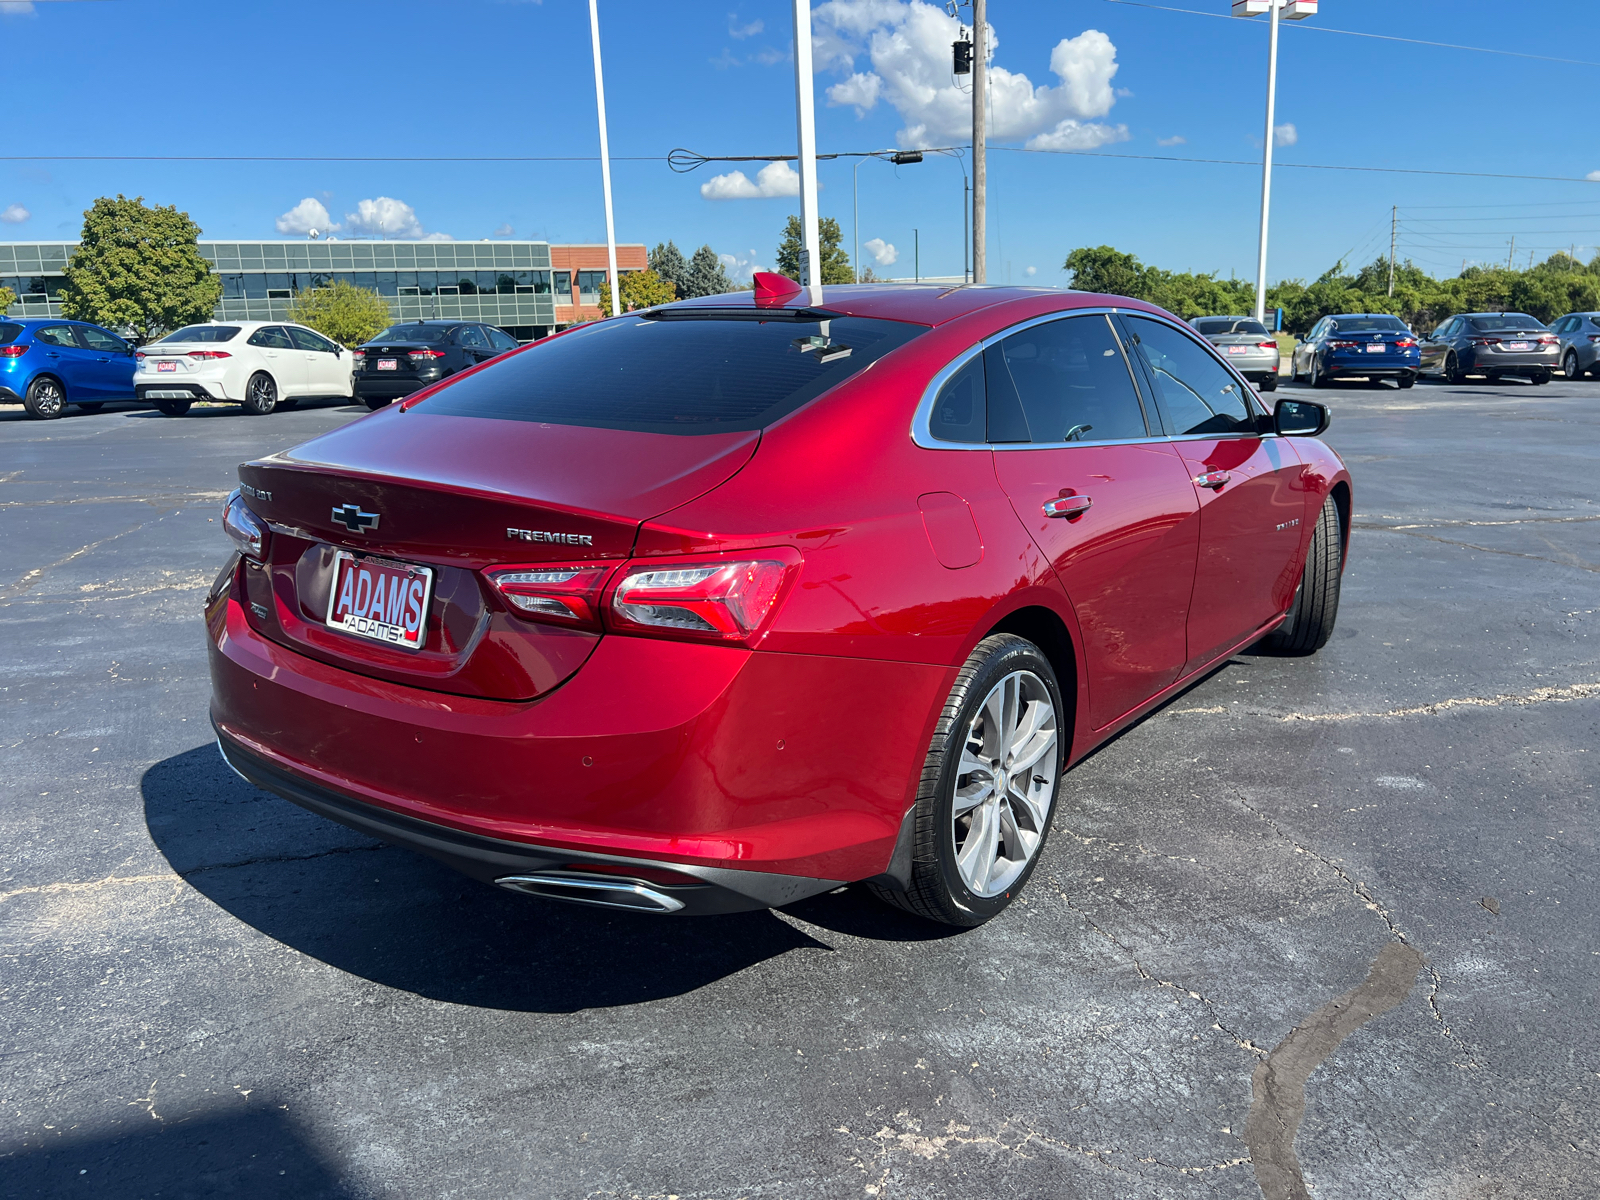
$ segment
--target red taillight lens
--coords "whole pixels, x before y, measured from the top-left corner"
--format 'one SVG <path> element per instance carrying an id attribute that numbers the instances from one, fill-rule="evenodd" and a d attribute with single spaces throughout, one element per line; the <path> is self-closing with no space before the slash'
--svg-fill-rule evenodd
<path id="1" fill-rule="evenodd" d="M 1335 340 L 1328 343 L 1329 349 L 1349 349 L 1357 347 L 1362 344 L 1356 341 L 1342 340 Z"/>
<path id="2" fill-rule="evenodd" d="M 241 553 L 257 561 L 264 561 L 269 532 L 265 524 L 243 504 L 240 492 L 236 489 L 230 495 L 223 511 L 223 522 L 224 530 L 234 542 Z"/>
<path id="3" fill-rule="evenodd" d="M 1559 344 L 1559 339 L 1555 336 L 1550 335 L 1546 336 L 1541 336 L 1538 340 L 1541 345 L 1554 345 Z"/>
<path id="4" fill-rule="evenodd" d="M 188 351 L 186 356 L 192 359 L 204 360 L 225 359 L 232 357 L 229 352 L 205 350 Z"/>
<path id="5" fill-rule="evenodd" d="M 1280 345 L 1275 341 L 1264 341 L 1257 344 L 1258 348 L 1270 350 L 1278 350 Z"/>
<path id="6" fill-rule="evenodd" d="M 426 361 L 446 357 L 446 352 L 428 349 L 409 350 L 407 357 L 415 361 Z"/>
<path id="7" fill-rule="evenodd" d="M 1592 343 L 1600 343 L 1600 335 L 1589 335 L 1588 340 Z"/>
<path id="8" fill-rule="evenodd" d="M 632 562 L 606 597 L 607 625 L 617 631 L 751 644 L 766 630 L 801 563 L 798 552 L 785 548 L 759 551 L 761 558 L 745 557 L 697 562 Z"/>
<path id="9" fill-rule="evenodd" d="M 0 347 L 0 357 L 11 358 L 16 358 L 22 356 L 29 348 L 27 344 L 18 345 L 14 344 Z"/>
<path id="10" fill-rule="evenodd" d="M 539 564 L 495 568 L 487 573 L 488 578 L 515 614 L 526 619 L 595 630 L 600 630 L 599 603 L 604 584 L 618 563 Z"/>
<path id="11" fill-rule="evenodd" d="M 366 351 L 359 349 L 353 351 L 353 360 L 358 363 L 363 362 L 366 355 Z"/>
<path id="12" fill-rule="evenodd" d="M 1418 343 L 1413 339 L 1399 339 L 1393 345 L 1398 349 L 1406 349 L 1416 347 Z"/>
<path id="13" fill-rule="evenodd" d="M 1483 346 L 1498 345 L 1501 339 L 1497 338 L 1474 338 L 1469 340 L 1472 346 Z"/>

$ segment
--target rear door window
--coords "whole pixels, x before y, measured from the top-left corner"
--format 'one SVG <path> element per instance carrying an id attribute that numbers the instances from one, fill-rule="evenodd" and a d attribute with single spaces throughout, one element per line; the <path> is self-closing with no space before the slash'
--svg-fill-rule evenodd
<path id="1" fill-rule="evenodd" d="M 257 347 L 284 349 L 293 349 L 292 345 L 284 329 L 280 327 L 268 326 L 257 330 L 248 340 L 249 345 Z"/>
<path id="2" fill-rule="evenodd" d="M 989 441 L 999 443 L 1031 442 L 1037 444 L 1114 441 L 1146 438 L 1148 432 L 1133 378 L 1108 318 L 1099 314 L 1064 318 L 1029 327 L 1002 340 L 985 351 Z"/>
<path id="3" fill-rule="evenodd" d="M 519 343 L 512 337 L 501 330 L 491 327 L 484 327 L 494 349 L 501 351 L 516 349 Z"/>
<path id="4" fill-rule="evenodd" d="M 482 330 L 477 326 L 470 325 L 461 327 L 455 331 L 455 341 L 459 346 L 477 349 L 489 349 L 488 342 Z"/>
<path id="5" fill-rule="evenodd" d="M 926 326 L 896 321 L 848 317 L 830 318 L 804 311 L 721 315 L 624 316 L 578 327 L 459 379 L 427 399 L 419 411 L 683 435 L 747 431 L 763 428 L 851 377 L 927 330 Z"/>
<path id="6" fill-rule="evenodd" d="M 1254 417 L 1242 384 L 1202 345 L 1176 329 L 1148 318 L 1123 316 L 1150 379 L 1161 416 L 1169 434 L 1176 436 L 1256 433 Z"/>
<path id="7" fill-rule="evenodd" d="M 288 326 L 288 332 L 297 348 L 306 351 L 313 351 L 329 353 L 334 353 L 335 348 L 334 344 L 311 330 L 296 326 Z"/>

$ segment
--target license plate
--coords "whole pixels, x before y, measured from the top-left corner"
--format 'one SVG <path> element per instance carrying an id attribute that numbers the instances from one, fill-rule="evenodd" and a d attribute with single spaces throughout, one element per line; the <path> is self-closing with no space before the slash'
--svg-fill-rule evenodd
<path id="1" fill-rule="evenodd" d="M 394 371 L 398 369 L 398 359 L 378 359 L 376 365 L 378 370 L 383 371 Z"/>
<path id="2" fill-rule="evenodd" d="M 1382 343 L 1377 343 L 1373 344 L 1368 344 L 1365 351 L 1370 354 L 1381 354 L 1387 352 L 1388 347 Z"/>
<path id="3" fill-rule="evenodd" d="M 1228 354 L 1245 354 L 1249 352 L 1250 347 L 1246 346 L 1228 346 L 1226 349 Z"/>
<path id="4" fill-rule="evenodd" d="M 433 568 L 339 551 L 335 553 L 334 572 L 326 621 L 328 627 L 357 636 L 412 651 L 422 648 L 433 579 Z"/>
<path id="5" fill-rule="evenodd" d="M 1503 349 L 1507 351 L 1528 351 L 1532 349 L 1532 343 L 1525 341 L 1508 341 L 1503 344 Z"/>
<path id="6" fill-rule="evenodd" d="M 156 368 L 158 372 L 176 372 L 178 364 L 174 361 L 157 361 Z"/>

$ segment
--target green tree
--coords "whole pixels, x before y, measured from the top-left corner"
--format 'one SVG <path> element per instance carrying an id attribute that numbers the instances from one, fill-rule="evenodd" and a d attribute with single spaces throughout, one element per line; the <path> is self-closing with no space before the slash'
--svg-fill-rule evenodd
<path id="1" fill-rule="evenodd" d="M 821 280 L 824 285 L 855 282 L 855 276 L 848 255 L 842 247 L 842 234 L 838 221 L 833 218 L 820 218 L 819 226 Z M 792 279 L 805 283 L 801 277 L 799 259 L 803 243 L 801 223 L 798 216 L 790 215 L 787 220 L 783 238 L 778 247 L 776 257 L 778 272 Z"/>
<path id="2" fill-rule="evenodd" d="M 16 299 L 16 293 L 8 287 L 0 286 L 0 314 L 6 313 L 11 305 Z"/>
<path id="3" fill-rule="evenodd" d="M 690 266 L 674 242 L 669 241 L 658 245 L 650 253 L 648 261 L 649 269 L 675 288 L 678 297 L 690 297 Z"/>
<path id="4" fill-rule="evenodd" d="M 689 298 L 724 294 L 734 290 L 734 286 L 717 254 L 706 244 L 696 251 L 689 265 L 687 289 L 680 288 L 680 295 Z"/>
<path id="5" fill-rule="evenodd" d="M 387 301 L 375 291 L 340 280 L 328 286 L 297 292 L 288 307 L 288 319 L 317 330 L 347 347 L 353 348 L 369 341 L 392 322 L 393 314 Z"/>
<path id="6" fill-rule="evenodd" d="M 119 194 L 115 199 L 100 197 L 86 213 L 80 245 L 66 268 L 62 300 L 63 316 L 114 328 L 129 329 L 140 343 L 183 325 L 211 319 L 222 290 L 221 282 L 198 250 L 199 226 L 173 206 L 150 208 L 138 197 L 129 199 Z"/>
<path id="7" fill-rule="evenodd" d="M 674 285 L 660 277 L 655 271 L 647 269 L 642 271 L 630 271 L 621 273 L 621 308 L 625 313 L 668 303 L 678 297 Z M 600 307 L 603 318 L 611 315 L 611 295 L 610 282 L 606 280 L 601 282 L 600 297 Z"/>

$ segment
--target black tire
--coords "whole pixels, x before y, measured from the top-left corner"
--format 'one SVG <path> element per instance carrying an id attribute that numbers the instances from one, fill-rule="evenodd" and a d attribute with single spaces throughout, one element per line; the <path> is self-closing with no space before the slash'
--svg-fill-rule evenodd
<path id="1" fill-rule="evenodd" d="M 1584 373 L 1578 366 L 1578 361 L 1575 351 L 1568 349 L 1563 361 L 1563 372 L 1566 378 L 1570 380 L 1581 378 Z"/>
<path id="2" fill-rule="evenodd" d="M 67 400 L 65 392 L 60 382 L 49 376 L 40 376 L 31 383 L 24 398 L 24 407 L 28 415 L 34 419 L 49 420 L 58 419 L 63 413 Z"/>
<path id="3" fill-rule="evenodd" d="M 1403 375 L 1396 380 L 1400 389 L 1408 389 L 1413 387 L 1416 381 L 1416 376 L 1412 375 Z"/>
<path id="4" fill-rule="evenodd" d="M 1540 386 L 1548 384 L 1552 377 L 1552 373 L 1547 370 L 1541 370 L 1534 373 L 1530 381 L 1536 386 Z"/>
<path id="5" fill-rule="evenodd" d="M 1044 850 L 1064 767 L 1070 720 L 1051 664 L 1033 643 L 1011 634 L 996 634 L 982 640 L 962 668 L 941 713 L 921 775 L 914 812 L 909 889 L 903 891 L 885 884 L 868 885 L 884 901 L 931 921 L 962 927 L 978 926 L 1003 911 L 1028 882 Z M 955 807 L 957 789 L 987 786 L 992 796 L 994 779 L 982 771 L 961 773 L 963 753 L 970 745 L 975 755 L 987 758 L 986 751 L 1007 748 L 992 743 L 991 717 L 984 701 L 1014 677 L 1018 682 L 1018 697 L 1031 696 L 1027 713 L 1042 716 L 1031 705 L 1047 698 L 1053 710 L 1053 746 L 1044 746 L 1045 726 L 1028 741 L 1043 750 L 1037 762 L 1024 768 L 1029 799 L 1018 799 L 1008 784 L 1001 787 L 1002 799 L 992 804 L 986 800 L 970 808 L 963 827 Z M 994 823 L 996 855 L 991 876 L 997 889 L 987 895 L 974 891 L 964 879 L 956 837 L 981 837 L 980 812 Z M 1019 849 L 1027 855 L 1019 871 L 1010 855 Z M 1001 765 L 1010 761 L 1010 752 L 989 759 Z M 1052 764 L 1047 774 L 1040 769 L 1047 759 Z M 1004 833 L 1008 817 L 1013 833 Z"/>
<path id="6" fill-rule="evenodd" d="M 243 410 L 247 415 L 262 416 L 270 414 L 277 405 L 278 391 L 275 382 L 267 372 L 256 372 L 248 381 L 242 406 Z"/>
<path id="7" fill-rule="evenodd" d="M 1300 584 L 1290 605 L 1288 620 L 1265 639 L 1266 647 L 1274 653 L 1286 656 L 1312 655 L 1327 643 L 1334 629 L 1339 601 L 1343 550 L 1338 512 L 1331 495 L 1324 503 L 1315 527 Z"/>
<path id="8" fill-rule="evenodd" d="M 1309 366 L 1309 383 L 1312 388 L 1324 388 L 1328 386 L 1329 380 L 1321 371 L 1318 358 L 1313 353 Z"/>
<path id="9" fill-rule="evenodd" d="M 169 417 L 180 417 L 185 415 L 190 409 L 192 401 L 185 399 L 158 399 L 153 402 L 158 411 Z"/>
<path id="10" fill-rule="evenodd" d="M 362 402 L 370 411 L 376 411 L 387 406 L 394 401 L 392 398 L 384 397 L 368 396 L 362 398 Z"/>
<path id="11" fill-rule="evenodd" d="M 85 413 L 92 414 L 101 411 L 104 406 L 104 402 L 74 402 L 75 406 L 81 411 Z"/>
<path id="12" fill-rule="evenodd" d="M 1444 366 L 1443 373 L 1445 380 L 1452 384 L 1460 384 L 1465 382 L 1467 378 L 1466 372 L 1461 369 L 1458 358 L 1453 351 L 1447 355 Z"/>
<path id="13" fill-rule="evenodd" d="M 1277 375 L 1273 375 L 1265 378 L 1261 381 L 1259 390 L 1262 392 L 1272 392 L 1277 390 L 1279 380 Z"/>

